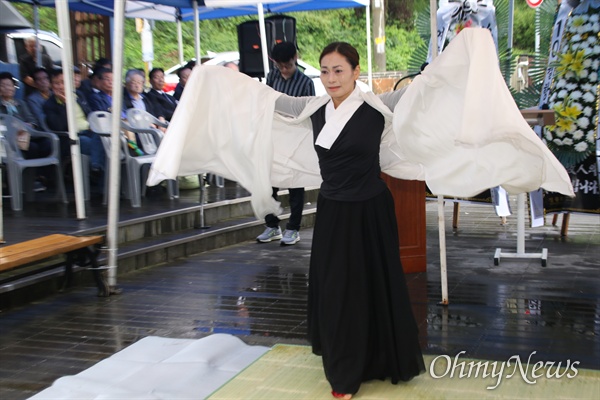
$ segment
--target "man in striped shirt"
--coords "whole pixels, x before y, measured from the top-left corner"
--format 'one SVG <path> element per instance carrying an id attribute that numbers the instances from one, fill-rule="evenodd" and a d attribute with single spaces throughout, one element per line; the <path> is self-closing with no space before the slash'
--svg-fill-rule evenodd
<path id="1" fill-rule="evenodd" d="M 275 68 L 268 73 L 266 84 L 274 89 L 288 95 L 298 97 L 316 95 L 313 81 L 298 69 L 297 64 L 298 55 L 295 44 L 288 42 L 281 42 L 273 47 L 271 54 Z M 265 217 L 266 227 L 265 231 L 256 238 L 258 242 L 265 243 L 280 239 L 280 245 L 293 245 L 300 240 L 299 231 L 301 223 L 304 200 L 304 188 L 289 188 L 290 217 L 283 235 L 279 226 L 280 219 L 271 213 Z M 273 187 L 273 198 L 277 201 L 277 193 L 280 188 Z"/>

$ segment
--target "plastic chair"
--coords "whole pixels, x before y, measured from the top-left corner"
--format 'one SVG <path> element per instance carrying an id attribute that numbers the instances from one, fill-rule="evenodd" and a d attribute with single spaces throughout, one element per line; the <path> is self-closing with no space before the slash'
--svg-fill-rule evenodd
<path id="1" fill-rule="evenodd" d="M 11 206 L 14 211 L 20 211 L 23 207 L 23 192 L 25 192 L 27 199 L 33 200 L 33 186 L 35 178 L 33 168 L 49 166 L 54 166 L 56 173 L 57 195 L 64 203 L 68 203 L 63 178 L 62 169 L 60 161 L 60 148 L 59 139 L 55 134 L 48 132 L 44 132 L 35 130 L 22 121 L 14 117 L 0 113 L 0 138 L 4 152 L 1 157 L 7 168 L 8 179 L 11 191 Z M 33 159 L 25 159 L 18 145 L 18 132 L 23 130 L 27 131 L 31 138 L 38 137 L 45 137 L 51 140 L 52 150 L 50 155 L 46 157 Z"/>
<path id="2" fill-rule="evenodd" d="M 168 122 L 161 121 L 149 113 L 143 110 L 132 108 L 126 111 L 128 124 L 134 128 L 149 129 L 152 124 L 163 127 L 168 127 Z M 207 177 L 208 183 L 213 182 L 216 186 L 221 188 L 224 187 L 224 178 L 215 174 L 209 173 Z M 169 189 L 177 184 L 177 180 L 173 183 L 169 181 Z M 179 197 L 179 190 L 177 187 L 177 196 L 174 197 Z M 158 131 L 162 137 L 163 136 L 162 132 Z"/>
<path id="3" fill-rule="evenodd" d="M 145 183 L 150 166 L 154 160 L 155 156 L 151 155 L 131 156 L 129 151 L 126 139 L 122 133 L 120 136 L 120 143 L 121 147 L 120 156 L 121 165 L 125 167 L 126 173 L 126 192 L 131 202 L 132 207 L 141 207 L 141 197 L 145 193 L 146 185 Z M 108 183 L 110 166 L 112 117 L 110 113 L 102 111 L 97 111 L 92 113 L 88 116 L 88 120 L 91 130 L 100 135 L 106 154 L 107 169 L 105 167 L 104 204 L 107 204 L 108 198 Z M 141 133 L 140 136 L 148 135 L 152 135 L 155 133 Z"/>
<path id="4" fill-rule="evenodd" d="M 164 134 L 159 130 L 151 127 L 153 124 L 157 126 L 168 127 L 168 122 L 164 121 L 161 121 L 146 111 L 134 108 L 131 108 L 126 111 L 127 122 L 122 125 L 138 135 L 139 144 L 144 152 L 147 154 L 155 154 L 164 136 Z M 167 180 L 167 189 L 170 199 L 179 198 L 179 186 L 177 180 Z M 154 139 L 158 138 L 158 141 L 152 140 L 146 135 L 140 135 L 138 134 L 149 130 L 155 131 Z"/>

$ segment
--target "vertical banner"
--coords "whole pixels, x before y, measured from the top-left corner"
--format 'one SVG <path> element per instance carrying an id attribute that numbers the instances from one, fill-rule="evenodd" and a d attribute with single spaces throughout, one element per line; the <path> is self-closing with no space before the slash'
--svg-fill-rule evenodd
<path id="1" fill-rule="evenodd" d="M 598 40 L 600 33 L 600 0 L 583 0 L 571 12 L 564 24 L 564 31 L 553 67 L 553 77 L 549 92 L 548 107 L 555 111 L 556 121 L 554 125 L 545 127 L 543 136 L 549 148 L 570 172 L 576 198 L 566 199 L 554 194 L 545 195 L 544 203 L 548 212 L 579 212 L 600 213 L 600 193 L 598 189 L 597 140 L 599 112 L 598 108 L 600 87 L 599 73 L 600 69 L 600 45 Z"/>
<path id="2" fill-rule="evenodd" d="M 548 105 L 555 68 L 554 65 L 557 61 L 564 30 L 570 13 L 573 7 L 567 1 L 563 1 L 558 7 L 553 27 L 548 58 L 548 65 L 542 86 L 539 104 L 540 109 L 548 108 Z M 539 189 L 529 193 L 530 206 L 531 226 L 536 227 L 543 226 L 544 222 L 543 191 Z M 536 126 L 534 129 L 537 135 L 541 137 L 543 128 L 542 126 Z"/>

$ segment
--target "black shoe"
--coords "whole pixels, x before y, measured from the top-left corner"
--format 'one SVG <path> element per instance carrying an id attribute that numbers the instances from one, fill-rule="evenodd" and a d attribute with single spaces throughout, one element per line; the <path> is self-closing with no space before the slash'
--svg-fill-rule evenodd
<path id="1" fill-rule="evenodd" d="M 96 184 L 101 182 L 103 177 L 103 173 L 102 169 L 98 168 L 91 168 L 90 173 L 90 180 L 92 184 Z"/>
<path id="2" fill-rule="evenodd" d="M 47 187 L 40 182 L 41 181 L 36 180 L 34 183 L 33 191 L 36 192 L 41 192 L 46 191 Z"/>

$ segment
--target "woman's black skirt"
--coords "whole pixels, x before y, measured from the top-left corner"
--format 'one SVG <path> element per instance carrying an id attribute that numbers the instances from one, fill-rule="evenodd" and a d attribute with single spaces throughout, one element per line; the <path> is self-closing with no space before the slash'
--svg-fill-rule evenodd
<path id="1" fill-rule="evenodd" d="M 308 333 L 314 354 L 322 355 L 325 374 L 335 392 L 356 394 L 362 381 L 391 378 L 392 383 L 408 380 L 424 371 L 424 364 L 418 340 L 417 326 L 412 312 L 405 279 L 399 256 L 398 233 L 392 196 L 387 189 L 380 194 L 366 201 L 354 202 L 335 201 L 319 196 L 312 246 L 309 281 L 308 316 Z"/>

